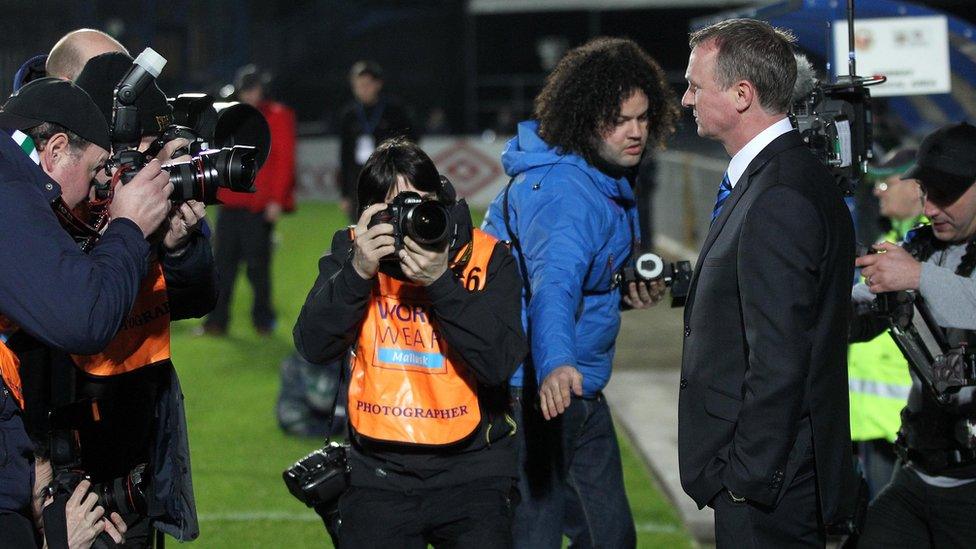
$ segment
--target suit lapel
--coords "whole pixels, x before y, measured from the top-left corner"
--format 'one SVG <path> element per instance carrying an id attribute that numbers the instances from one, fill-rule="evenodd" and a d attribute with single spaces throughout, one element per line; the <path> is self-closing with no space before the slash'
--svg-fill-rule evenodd
<path id="1" fill-rule="evenodd" d="M 781 135 L 768 144 L 750 163 L 723 206 L 720 214 L 711 225 L 701 250 L 693 273 L 689 291 L 689 296 L 685 308 L 685 318 L 690 318 L 690 311 L 694 304 L 694 300 L 700 269 L 710 249 L 721 232 L 735 207 L 748 190 L 753 176 L 763 168 L 773 157 L 786 150 L 803 145 L 802 140 L 796 130 L 792 130 Z"/>

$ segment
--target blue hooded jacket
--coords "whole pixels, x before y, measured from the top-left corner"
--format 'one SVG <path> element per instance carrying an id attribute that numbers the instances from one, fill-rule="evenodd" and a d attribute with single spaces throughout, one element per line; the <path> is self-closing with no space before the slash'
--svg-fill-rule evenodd
<path id="1" fill-rule="evenodd" d="M 530 121 L 519 124 L 517 136 L 509 142 L 502 156 L 502 163 L 507 174 L 513 178 L 509 193 L 510 226 L 519 240 L 528 273 L 528 281 L 523 281 L 531 290 L 531 300 L 523 305 L 523 318 L 530 341 L 532 361 L 538 384 L 558 366 L 573 365 L 582 374 L 584 396 L 592 397 L 604 388 L 609 381 L 617 334 L 619 330 L 621 293 L 612 282 L 614 276 L 629 258 L 639 236 L 636 204 L 632 188 L 626 177 L 615 179 L 595 168 L 578 155 L 562 153 L 538 137 L 538 122 Z M 501 240 L 512 240 L 506 228 L 503 210 L 504 190 L 491 203 L 482 229 Z M 517 388 L 523 385 L 523 366 L 516 371 L 510 383 Z M 521 261 L 514 246 L 511 252 Z"/>

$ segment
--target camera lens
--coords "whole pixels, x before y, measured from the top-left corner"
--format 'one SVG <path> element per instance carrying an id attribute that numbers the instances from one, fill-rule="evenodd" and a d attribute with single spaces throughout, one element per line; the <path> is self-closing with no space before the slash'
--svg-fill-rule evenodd
<path id="1" fill-rule="evenodd" d="M 145 515 L 147 511 L 147 502 L 144 488 L 146 480 L 145 471 L 146 464 L 139 464 L 124 477 L 119 477 L 105 482 L 92 485 L 91 491 L 98 496 L 98 505 L 102 506 L 107 513 L 115 511 L 125 517 L 136 514 Z"/>
<path id="2" fill-rule="evenodd" d="M 438 202 L 432 201 L 425 201 L 411 208 L 407 213 L 405 227 L 406 233 L 419 243 L 428 245 L 440 243 L 447 238 L 449 230 L 449 216 L 446 208 Z"/>
<path id="3" fill-rule="evenodd" d="M 166 167 L 170 175 L 170 180 L 175 187 L 169 199 L 179 202 L 193 199 L 209 204 L 217 203 L 216 193 L 220 186 L 236 192 L 255 192 L 253 184 L 257 169 L 256 162 L 256 148 L 238 145 L 214 151 L 204 152 L 188 161 Z"/>

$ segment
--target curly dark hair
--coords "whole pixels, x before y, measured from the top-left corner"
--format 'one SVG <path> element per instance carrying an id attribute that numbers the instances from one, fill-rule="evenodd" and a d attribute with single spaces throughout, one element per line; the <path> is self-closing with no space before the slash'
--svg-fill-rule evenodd
<path id="1" fill-rule="evenodd" d="M 662 147 L 665 140 L 673 131 L 680 114 L 677 98 L 667 82 L 664 72 L 658 63 L 630 39 L 600 37 L 569 51 L 547 78 L 543 89 L 535 99 L 533 116 L 539 123 L 539 135 L 549 144 L 563 151 L 578 154 L 592 164 L 596 160 L 600 136 L 615 125 L 622 104 L 636 91 L 641 91 L 649 98 L 647 147 Z"/>

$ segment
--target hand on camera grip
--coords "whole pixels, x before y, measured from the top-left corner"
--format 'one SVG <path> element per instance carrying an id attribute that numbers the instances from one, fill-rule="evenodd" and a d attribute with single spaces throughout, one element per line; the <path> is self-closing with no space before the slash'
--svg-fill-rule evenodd
<path id="1" fill-rule="evenodd" d="M 159 161 L 154 159 L 147 163 L 133 178 L 129 183 L 117 186 L 109 209 L 112 219 L 127 218 L 134 222 L 141 230 L 145 238 L 153 233 L 165 219 L 170 210 L 169 196 L 174 188 L 169 181 L 169 174 L 161 168 Z"/>
<path id="2" fill-rule="evenodd" d="M 371 217 L 386 208 L 386 204 L 380 203 L 368 207 L 362 214 L 355 228 L 355 238 L 353 244 L 353 251 L 352 266 L 360 277 L 367 280 L 375 277 L 378 271 L 380 259 L 395 252 L 394 239 L 392 235 L 393 227 L 387 223 L 381 223 L 368 228 Z"/>

